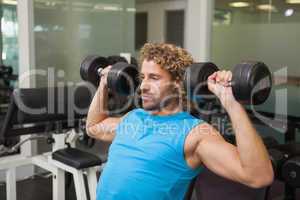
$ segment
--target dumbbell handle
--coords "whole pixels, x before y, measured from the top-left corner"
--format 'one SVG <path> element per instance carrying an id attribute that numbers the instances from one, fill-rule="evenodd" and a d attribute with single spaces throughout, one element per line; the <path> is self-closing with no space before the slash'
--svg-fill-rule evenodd
<path id="1" fill-rule="evenodd" d="M 224 87 L 232 87 L 234 84 L 234 82 L 232 81 L 228 81 L 228 85 Z M 219 83 L 218 81 L 217 83 Z"/>
<path id="2" fill-rule="evenodd" d="M 104 68 L 99 68 L 97 71 L 97 73 L 99 76 L 100 77 L 103 75 L 101 73 Z"/>

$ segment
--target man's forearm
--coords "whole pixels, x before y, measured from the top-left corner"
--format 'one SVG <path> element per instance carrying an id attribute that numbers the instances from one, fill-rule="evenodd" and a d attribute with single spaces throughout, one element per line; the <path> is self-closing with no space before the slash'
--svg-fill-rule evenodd
<path id="1" fill-rule="evenodd" d="M 100 122 L 108 117 L 108 111 L 107 107 L 108 97 L 108 93 L 107 88 L 103 87 L 100 82 L 100 85 L 97 90 L 89 108 L 88 114 L 87 117 L 86 127 L 90 127 Z"/>
<path id="2" fill-rule="evenodd" d="M 262 140 L 253 126 L 245 110 L 239 103 L 235 102 L 227 109 L 226 109 L 230 117 L 232 124 L 236 137 L 236 141 L 242 167 L 249 176 L 258 176 L 262 173 L 266 173 L 270 174 L 270 168 L 272 168 L 268 153 Z"/>

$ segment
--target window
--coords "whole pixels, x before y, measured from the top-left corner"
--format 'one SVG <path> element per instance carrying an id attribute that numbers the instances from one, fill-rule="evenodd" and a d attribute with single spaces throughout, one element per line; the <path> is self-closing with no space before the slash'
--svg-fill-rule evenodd
<path id="1" fill-rule="evenodd" d="M 284 115 L 300 116 L 299 101 L 300 101 L 299 84 L 300 80 L 299 59 L 300 45 L 299 47 L 300 33 L 300 4 L 292 4 L 282 0 L 264 1 L 256 0 L 239 3 L 226 0 L 215 0 L 215 15 L 212 38 L 212 55 L 211 60 L 222 68 L 232 69 L 238 63 L 245 60 L 263 61 L 270 69 L 273 74 L 274 83 L 272 89 L 271 95 L 263 105 L 257 106 L 258 110 Z M 283 141 L 284 134 L 277 134 L 279 141 Z M 284 128 L 277 128 L 281 132 L 285 132 Z M 268 131 L 261 131 L 267 134 Z"/>
<path id="2" fill-rule="evenodd" d="M 183 47 L 184 45 L 184 10 L 172 10 L 170 11 L 166 11 L 166 42 L 170 43 Z"/>
<path id="3" fill-rule="evenodd" d="M 148 22 L 148 16 L 147 12 L 137 12 L 135 16 L 135 49 L 138 50 L 147 42 L 147 36 L 148 28 L 147 30 Z"/>

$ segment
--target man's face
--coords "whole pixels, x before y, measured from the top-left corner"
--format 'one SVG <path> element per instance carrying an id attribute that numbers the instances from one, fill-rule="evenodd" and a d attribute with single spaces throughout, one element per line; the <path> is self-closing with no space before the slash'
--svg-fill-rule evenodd
<path id="1" fill-rule="evenodd" d="M 170 73 L 166 70 L 160 67 L 161 66 L 152 61 L 144 60 L 141 67 L 140 77 L 141 85 L 140 85 L 142 101 L 143 108 L 146 110 L 159 110 L 163 107 L 167 106 L 170 101 L 175 98 L 170 98 L 175 96 L 174 90 L 176 94 L 175 85 L 175 81 L 172 80 Z"/>

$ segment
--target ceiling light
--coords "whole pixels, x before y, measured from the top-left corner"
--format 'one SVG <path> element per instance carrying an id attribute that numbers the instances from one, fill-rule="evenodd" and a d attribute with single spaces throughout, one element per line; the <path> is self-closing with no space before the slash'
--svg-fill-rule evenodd
<path id="1" fill-rule="evenodd" d="M 136 12 L 136 8 L 126 8 L 126 11 L 129 12 Z"/>
<path id="2" fill-rule="evenodd" d="M 105 6 L 104 5 L 103 10 L 110 11 L 118 11 L 122 9 L 117 6 Z"/>
<path id="3" fill-rule="evenodd" d="M 73 7 L 74 6 L 83 7 L 91 7 L 94 5 L 92 3 L 78 2 L 72 2 Z"/>
<path id="4" fill-rule="evenodd" d="M 286 17 L 292 16 L 294 14 L 294 10 L 292 9 L 287 9 L 284 14 Z"/>
<path id="5" fill-rule="evenodd" d="M 277 10 L 275 6 L 268 4 L 260 4 L 262 5 L 258 5 L 257 8 L 258 9 L 264 11 L 268 11 L 277 12 Z"/>
<path id="6" fill-rule="evenodd" d="M 17 1 L 13 0 L 2 0 L 2 3 L 5 4 L 13 5 L 17 5 Z"/>
<path id="7" fill-rule="evenodd" d="M 286 3 L 293 4 L 300 4 L 300 0 L 286 0 Z"/>
<path id="8" fill-rule="evenodd" d="M 117 4 L 109 4 L 99 3 L 95 5 L 94 8 L 95 10 L 99 10 L 112 11 L 122 11 L 123 9 Z"/>
<path id="9" fill-rule="evenodd" d="M 231 7 L 234 7 L 239 8 L 246 7 L 250 6 L 250 3 L 246 2 L 233 2 L 229 3 L 230 8 Z"/>

